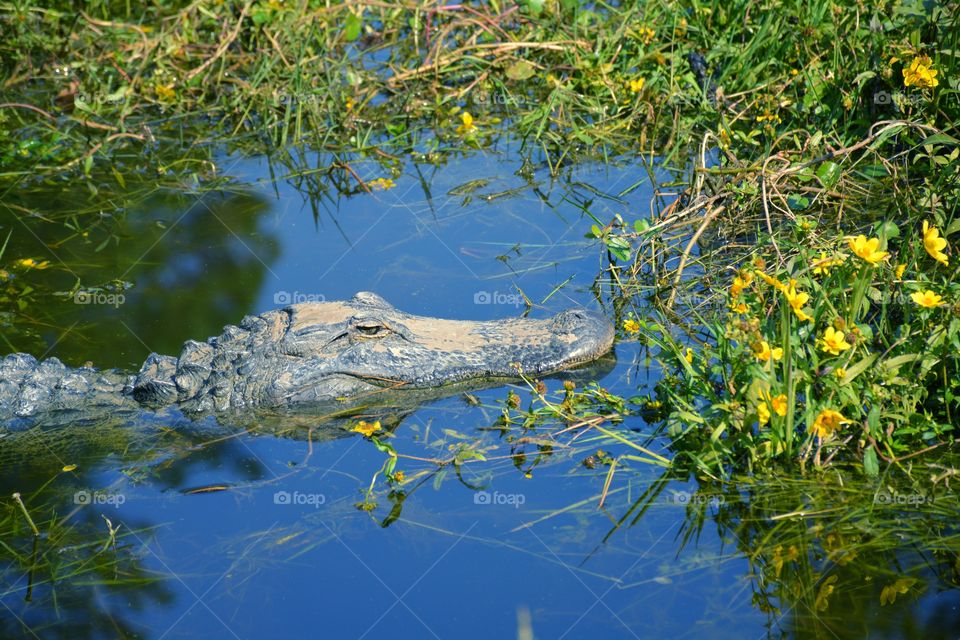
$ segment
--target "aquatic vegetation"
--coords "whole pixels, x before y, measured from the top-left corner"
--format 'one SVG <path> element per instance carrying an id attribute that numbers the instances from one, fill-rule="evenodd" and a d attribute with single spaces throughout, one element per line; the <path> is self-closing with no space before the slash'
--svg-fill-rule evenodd
<path id="1" fill-rule="evenodd" d="M 950 443 L 954 430 L 952 417 L 960 410 L 958 395 L 960 324 L 955 310 L 960 302 L 960 283 L 917 258 L 924 250 L 929 227 L 904 237 L 894 225 L 877 224 L 879 230 L 890 238 L 837 238 L 832 246 L 797 242 L 790 249 L 796 256 L 775 269 L 758 262 L 751 285 L 736 274 L 727 292 L 728 308 L 734 302 L 744 305 L 743 313 L 731 312 L 723 323 L 705 322 L 709 345 L 693 357 L 711 363 L 707 368 L 684 368 L 658 385 L 657 399 L 670 409 L 666 424 L 678 451 L 694 460 L 702 470 L 720 474 L 727 465 L 752 467 L 768 457 L 790 456 L 819 465 L 841 458 L 859 459 L 868 473 L 877 474 L 879 459 L 894 463 L 906 455 Z M 859 257 L 855 262 L 830 258 L 842 243 Z M 916 272 L 887 263 L 893 249 L 906 264 L 919 264 Z M 657 339 L 673 345 L 674 337 L 663 329 Z M 829 272 L 823 271 L 824 261 L 831 260 Z M 889 250 L 879 250 L 883 241 Z"/>

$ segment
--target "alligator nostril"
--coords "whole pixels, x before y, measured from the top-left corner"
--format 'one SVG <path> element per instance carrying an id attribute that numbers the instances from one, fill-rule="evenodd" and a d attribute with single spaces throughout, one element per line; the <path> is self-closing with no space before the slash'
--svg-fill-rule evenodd
<path id="1" fill-rule="evenodd" d="M 589 312 L 581 309 L 570 309 L 557 314 L 554 319 L 555 328 L 563 330 L 572 330 L 582 326 L 590 320 L 591 316 Z"/>

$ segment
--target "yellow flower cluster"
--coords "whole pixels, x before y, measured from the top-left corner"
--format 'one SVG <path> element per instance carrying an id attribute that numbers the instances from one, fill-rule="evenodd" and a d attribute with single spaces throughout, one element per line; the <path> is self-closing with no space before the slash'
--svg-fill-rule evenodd
<path id="1" fill-rule="evenodd" d="M 826 252 L 821 252 L 819 259 L 813 263 L 813 273 L 816 275 L 829 275 L 830 269 L 832 267 L 842 265 L 846 258 L 846 256 L 842 254 L 835 257 L 827 256 Z"/>
<path id="2" fill-rule="evenodd" d="M 929 56 L 921 55 L 914 58 L 909 67 L 903 70 L 904 84 L 907 87 L 914 86 L 922 88 L 932 88 L 938 86 L 939 82 L 937 78 L 938 71 L 932 68 L 932 63 Z"/>
<path id="3" fill-rule="evenodd" d="M 768 422 L 773 412 L 778 416 L 784 417 L 788 409 L 788 400 L 786 394 L 781 394 L 774 397 L 767 396 L 766 398 L 758 403 L 757 408 L 758 421 L 761 427 Z"/>
<path id="4" fill-rule="evenodd" d="M 643 26 L 645 27 L 641 27 L 637 30 L 636 37 L 645 45 L 649 45 L 653 40 L 655 36 L 655 31 L 651 28 Z"/>
<path id="5" fill-rule="evenodd" d="M 367 183 L 370 188 L 374 190 L 386 190 L 394 188 L 396 185 L 392 179 L 388 178 L 377 178 Z"/>

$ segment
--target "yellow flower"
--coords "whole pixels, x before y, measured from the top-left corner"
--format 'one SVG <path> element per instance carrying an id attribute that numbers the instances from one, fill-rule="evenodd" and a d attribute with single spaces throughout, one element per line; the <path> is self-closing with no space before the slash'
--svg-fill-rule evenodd
<path id="1" fill-rule="evenodd" d="M 841 413 L 831 409 L 824 409 L 817 416 L 812 426 L 812 431 L 823 440 L 830 438 L 842 425 L 850 422 Z"/>
<path id="2" fill-rule="evenodd" d="M 645 78 L 641 77 L 636 79 L 628 81 L 629 90 L 634 93 L 639 93 L 643 88 L 645 84 Z"/>
<path id="3" fill-rule="evenodd" d="M 766 113 L 756 117 L 756 122 L 760 123 L 763 122 L 768 121 L 774 124 L 780 124 L 782 121 L 780 117 L 775 114 Z"/>
<path id="4" fill-rule="evenodd" d="M 651 28 L 643 26 L 639 28 L 637 32 L 637 38 L 642 41 L 644 45 L 649 45 L 655 37 L 655 31 Z"/>
<path id="5" fill-rule="evenodd" d="M 778 361 L 782 359 L 783 353 L 783 349 L 778 347 L 771 349 L 769 343 L 766 341 L 761 341 L 759 349 L 754 349 L 756 358 L 765 362 L 773 358 L 774 361 Z"/>
<path id="6" fill-rule="evenodd" d="M 355 432 L 360 433 L 366 437 L 372 436 L 375 432 L 381 431 L 381 424 L 378 420 L 372 423 L 368 423 L 364 421 L 359 421 L 356 426 L 353 427 L 352 431 Z"/>
<path id="7" fill-rule="evenodd" d="M 685 353 L 684 358 L 688 364 L 692 364 L 694 357 L 694 353 L 692 349 L 688 348 L 687 348 Z"/>
<path id="8" fill-rule="evenodd" d="M 754 273 L 759 277 L 765 282 L 779 291 L 784 291 L 785 285 L 777 279 L 764 273 L 763 271 L 758 270 Z"/>
<path id="9" fill-rule="evenodd" d="M 14 262 L 14 265 L 27 269 L 33 268 L 38 270 L 45 269 L 49 266 L 49 261 L 44 260 L 39 262 L 31 258 L 23 258 Z"/>
<path id="10" fill-rule="evenodd" d="M 939 236 L 939 230 L 935 227 L 929 225 L 928 221 L 924 221 L 923 226 L 923 239 L 924 247 L 928 254 L 936 260 L 946 266 L 948 265 L 948 256 L 942 251 L 947 245 L 947 241 Z"/>
<path id="11" fill-rule="evenodd" d="M 375 190 L 386 190 L 396 187 L 395 183 L 392 179 L 388 178 L 377 178 L 367 183 L 369 187 Z"/>
<path id="12" fill-rule="evenodd" d="M 771 415 L 770 410 L 765 402 L 760 402 L 757 406 L 758 419 L 760 426 L 765 425 L 769 420 Z"/>
<path id="13" fill-rule="evenodd" d="M 782 417 L 786 415 L 788 407 L 788 400 L 786 394 L 781 394 L 772 398 L 770 402 L 774 412 L 778 415 Z"/>
<path id="14" fill-rule="evenodd" d="M 745 287 L 748 283 L 742 277 L 738 276 L 733 279 L 730 290 L 731 297 L 735 298 L 739 296 L 742 292 Z"/>
<path id="15" fill-rule="evenodd" d="M 918 305 L 925 308 L 934 308 L 943 305 L 942 297 L 931 290 L 927 290 L 922 292 L 915 292 L 911 294 L 911 299 Z"/>
<path id="16" fill-rule="evenodd" d="M 405 472 L 401 470 L 399 470 L 394 472 L 393 477 L 396 482 L 401 483 L 405 480 Z"/>
<path id="17" fill-rule="evenodd" d="M 154 87 L 156 95 L 160 100 L 167 101 L 175 100 L 176 94 L 173 83 L 165 85 L 157 83 Z"/>
<path id="18" fill-rule="evenodd" d="M 842 264 L 845 258 L 842 254 L 837 257 L 829 257 L 825 252 L 821 252 L 820 258 L 813 263 L 813 273 L 816 275 L 829 275 L 829 268 Z"/>
<path id="19" fill-rule="evenodd" d="M 461 122 L 463 123 L 456 128 L 457 133 L 463 135 L 474 131 L 476 128 L 473 117 L 467 112 L 465 111 L 461 113 Z"/>
<path id="20" fill-rule="evenodd" d="M 903 70 L 904 82 L 904 87 L 915 86 L 922 88 L 930 88 L 938 86 L 939 82 L 937 78 L 938 71 L 931 67 L 931 59 L 924 55 L 915 57 L 908 68 Z"/>
<path id="21" fill-rule="evenodd" d="M 740 302 L 734 305 L 731 305 L 730 309 L 739 314 L 745 314 L 748 312 L 748 308 L 746 304 L 742 302 Z"/>
<path id="22" fill-rule="evenodd" d="M 895 272 L 895 280 L 901 280 L 907 266 L 906 264 L 901 264 L 896 267 Z"/>
<path id="23" fill-rule="evenodd" d="M 889 252 L 879 251 L 878 248 L 880 242 L 879 238 L 874 238 L 868 239 L 863 235 L 847 238 L 848 244 L 853 253 L 870 264 L 876 264 L 889 256 Z"/>
<path id="24" fill-rule="evenodd" d="M 836 367 L 833 371 L 833 373 L 838 380 L 843 380 L 846 376 L 846 369 L 842 367 Z"/>
<path id="25" fill-rule="evenodd" d="M 843 351 L 850 349 L 851 345 L 845 341 L 844 333 L 836 330 L 831 326 L 826 329 L 822 337 L 821 350 L 829 353 L 833 355 L 839 355 Z"/>
<path id="26" fill-rule="evenodd" d="M 789 285 L 783 291 L 793 311 L 800 321 L 807 321 L 812 320 L 812 317 L 806 314 L 803 310 L 804 305 L 808 302 L 810 295 L 804 292 L 798 292 L 796 289 L 796 280 L 791 280 Z"/>
<path id="27" fill-rule="evenodd" d="M 355 103 L 353 99 L 348 97 L 345 101 L 345 107 L 347 111 L 350 111 L 354 109 Z"/>
<path id="28" fill-rule="evenodd" d="M 636 320 L 632 319 L 628 319 L 623 322 L 623 329 L 627 332 L 633 334 L 639 333 L 640 329 L 640 325 Z"/>

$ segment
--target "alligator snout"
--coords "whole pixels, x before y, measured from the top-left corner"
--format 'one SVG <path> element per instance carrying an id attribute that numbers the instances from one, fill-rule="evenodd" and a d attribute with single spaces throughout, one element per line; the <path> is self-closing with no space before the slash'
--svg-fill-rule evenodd
<path id="1" fill-rule="evenodd" d="M 553 317 L 552 324 L 552 330 L 555 336 L 561 337 L 567 335 L 575 336 L 575 343 L 570 345 L 569 363 L 577 363 L 592 360 L 606 353 L 611 349 L 614 338 L 614 328 L 611 322 L 602 314 L 589 310 L 577 308 L 564 311 Z"/>

